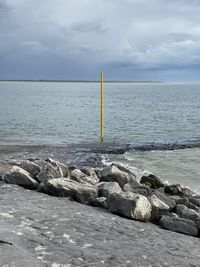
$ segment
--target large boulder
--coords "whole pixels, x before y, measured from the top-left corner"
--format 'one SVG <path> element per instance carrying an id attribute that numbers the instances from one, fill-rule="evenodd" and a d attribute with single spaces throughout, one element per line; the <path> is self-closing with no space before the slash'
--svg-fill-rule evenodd
<path id="1" fill-rule="evenodd" d="M 183 205 L 178 204 L 176 208 L 176 214 L 180 217 L 194 221 L 196 223 L 198 221 L 200 221 L 200 213 L 199 213 L 192 209 L 190 209 Z"/>
<path id="2" fill-rule="evenodd" d="M 131 219 L 142 221 L 146 221 L 150 220 L 152 207 L 147 198 L 141 195 L 132 193 L 130 192 L 124 192 L 122 193 L 115 193 L 111 195 L 108 199 L 108 206 L 109 210 L 113 213 L 118 214 Z"/>
<path id="3" fill-rule="evenodd" d="M 133 181 L 130 183 L 125 184 L 124 188 L 123 186 L 123 191 L 127 192 L 131 192 L 140 194 L 145 196 L 149 196 L 150 195 L 152 190 L 151 191 L 150 187 L 144 184 L 141 184 L 136 181 Z"/>
<path id="4" fill-rule="evenodd" d="M 13 166 L 12 169 L 7 172 L 2 176 L 2 180 L 6 181 L 7 183 L 16 184 L 24 187 L 30 189 L 34 189 L 37 187 L 38 183 L 35 179 L 33 179 L 29 173 L 25 170 L 17 166 Z"/>
<path id="5" fill-rule="evenodd" d="M 53 179 L 46 182 L 45 185 L 44 191 L 48 194 L 58 196 L 65 197 L 69 197 L 80 203 L 87 204 L 98 196 L 98 190 L 95 186 L 87 184 L 81 184 L 75 181 L 70 180 L 65 178 L 59 178 L 57 179 Z"/>
<path id="6" fill-rule="evenodd" d="M 40 182 L 45 182 L 49 180 L 57 178 L 61 178 L 62 176 L 62 174 L 59 169 L 53 166 L 49 163 L 44 164 L 41 168 L 41 171 L 40 172 L 37 176 L 37 180 Z"/>
<path id="7" fill-rule="evenodd" d="M 198 236 L 198 229 L 196 225 L 193 221 L 182 218 L 175 217 L 171 217 L 166 215 L 163 215 L 159 222 L 159 224 L 162 228 L 176 232 L 187 234 L 193 236 Z"/>
<path id="8" fill-rule="evenodd" d="M 173 199 L 169 198 L 171 197 L 169 196 L 163 192 L 158 190 L 154 190 L 153 194 L 157 196 L 158 198 L 159 199 L 163 202 L 168 206 L 169 206 L 170 211 L 171 211 L 176 207 L 176 203 Z"/>
<path id="9" fill-rule="evenodd" d="M 157 176 L 153 174 L 148 174 L 150 175 L 146 175 L 142 176 L 140 182 L 141 184 L 145 184 L 150 185 L 150 186 L 152 189 L 156 189 L 162 187 L 164 187 L 164 185 L 161 179 Z"/>
<path id="10" fill-rule="evenodd" d="M 148 198 L 149 201 L 152 207 L 151 220 L 151 221 L 155 222 L 153 221 L 157 222 L 162 216 L 167 214 L 168 212 L 169 214 L 169 206 L 167 205 L 162 201 L 155 195 L 154 194 L 149 197 Z"/>
<path id="11" fill-rule="evenodd" d="M 99 196 L 102 197 L 108 198 L 111 194 L 116 193 L 121 193 L 122 191 L 122 190 L 118 183 L 114 182 L 102 182 L 97 185 L 99 192 Z"/>
<path id="12" fill-rule="evenodd" d="M 165 186 L 164 191 L 166 193 L 172 195 L 179 195 L 185 197 L 193 197 L 197 195 L 196 192 L 195 192 L 190 189 L 179 184 L 172 184 L 174 185 L 169 185 Z"/>
<path id="13" fill-rule="evenodd" d="M 85 173 L 78 169 L 73 169 L 75 170 L 71 171 L 70 175 L 70 179 L 76 181 L 80 183 L 87 183 L 93 185 L 97 185 L 99 182 L 99 180 L 97 176 L 89 176 L 85 174 Z"/>
<path id="14" fill-rule="evenodd" d="M 120 170 L 127 173 L 132 175 L 135 179 L 136 181 L 137 179 L 137 177 L 135 173 L 130 167 L 126 167 L 123 165 L 119 163 L 114 162 L 113 164 L 112 162 L 112 166 L 114 166 L 118 168 Z"/>
<path id="15" fill-rule="evenodd" d="M 65 177 L 65 178 L 69 177 L 69 170 L 68 166 L 67 166 L 64 164 L 58 161 L 56 161 L 50 158 L 47 158 L 46 161 L 47 162 L 49 163 L 56 168 L 57 168 L 57 170 L 61 173 L 61 177 Z"/>
<path id="16" fill-rule="evenodd" d="M 32 161 L 28 160 L 24 160 L 23 162 L 22 160 L 21 167 L 22 168 L 28 172 L 34 177 L 35 177 L 39 174 L 41 170 L 40 166 Z"/>
<path id="17" fill-rule="evenodd" d="M 117 182 L 120 186 L 122 189 L 124 185 L 129 182 L 133 179 L 134 179 L 133 175 L 130 174 L 122 171 L 117 168 L 118 167 L 113 166 L 109 166 L 104 168 L 102 169 L 104 170 L 98 171 L 98 174 L 100 181 L 111 182 Z"/>

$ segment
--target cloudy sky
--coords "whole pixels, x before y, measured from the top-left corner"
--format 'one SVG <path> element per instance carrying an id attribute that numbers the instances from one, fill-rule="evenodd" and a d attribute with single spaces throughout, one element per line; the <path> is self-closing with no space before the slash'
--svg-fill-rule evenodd
<path id="1" fill-rule="evenodd" d="M 98 79 L 99 71 L 103 70 L 107 79 L 152 80 L 179 81 L 200 81 L 200 0 L 55 0 L 0 0 L 0 79 Z"/>

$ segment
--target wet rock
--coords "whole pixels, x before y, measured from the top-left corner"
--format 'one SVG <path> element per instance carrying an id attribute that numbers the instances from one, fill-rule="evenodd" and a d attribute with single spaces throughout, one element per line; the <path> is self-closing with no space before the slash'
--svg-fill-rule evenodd
<path id="1" fill-rule="evenodd" d="M 172 217 L 165 215 L 160 219 L 159 224 L 162 228 L 176 232 L 187 234 L 193 236 L 198 236 L 198 229 L 196 225 L 193 221 L 182 218 L 180 218 Z"/>
<path id="2" fill-rule="evenodd" d="M 58 161 L 56 161 L 50 158 L 46 159 L 46 163 L 47 162 L 51 163 L 51 165 L 58 169 L 61 174 L 61 176 L 66 178 L 69 177 L 69 171 L 68 166 L 67 166 L 64 164 Z"/>
<path id="3" fill-rule="evenodd" d="M 150 195 L 152 191 L 151 191 L 150 187 L 144 184 L 141 184 L 135 181 L 136 182 L 133 182 L 125 184 L 125 187 L 124 185 L 123 190 L 127 192 L 131 192 L 140 194 L 144 196 L 148 196 Z"/>
<path id="4" fill-rule="evenodd" d="M 60 178 L 62 177 L 62 173 L 57 168 L 53 167 L 50 163 L 46 163 L 41 169 L 40 173 L 37 176 L 37 180 L 40 182 L 45 182 L 52 179 Z"/>
<path id="5" fill-rule="evenodd" d="M 8 182 L 6 183 L 16 184 L 24 187 L 30 189 L 34 189 L 37 187 L 38 183 L 37 181 L 33 179 L 29 173 L 23 169 L 17 166 L 13 166 L 11 170 L 7 172 L 2 176 L 2 180 Z"/>
<path id="6" fill-rule="evenodd" d="M 124 192 L 119 194 L 117 193 L 112 194 L 108 199 L 108 207 L 111 212 L 114 213 L 118 214 L 131 219 L 142 221 L 147 221 L 150 219 L 152 207 L 147 198 L 141 195 L 132 193 L 130 192 Z"/>
<path id="7" fill-rule="evenodd" d="M 114 182 L 102 182 L 97 185 L 99 192 L 99 196 L 102 197 L 108 198 L 111 194 L 116 193 L 121 193 L 122 191 L 122 190 L 118 183 Z"/>
<path id="8" fill-rule="evenodd" d="M 148 199 L 152 207 L 151 218 L 150 220 L 154 222 L 154 221 L 157 222 L 162 216 L 167 214 L 168 212 L 169 214 L 169 206 L 167 205 L 162 201 L 155 195 L 151 195 Z"/>
<path id="9" fill-rule="evenodd" d="M 69 197 L 80 203 L 87 204 L 94 199 L 98 197 L 98 191 L 97 187 L 87 184 L 81 184 L 75 181 L 70 180 L 65 178 L 57 178 L 59 179 L 54 179 L 50 180 L 45 183 L 45 191 L 47 194 L 64 197 Z"/>
<path id="10" fill-rule="evenodd" d="M 98 207 L 102 208 L 107 209 L 107 198 L 103 197 L 99 197 L 97 198 L 96 198 L 89 203 L 91 206 Z"/>
<path id="11" fill-rule="evenodd" d="M 168 206 L 169 206 L 169 210 L 172 211 L 176 206 L 176 202 L 172 199 L 166 194 L 158 190 L 154 190 L 153 194 L 157 196 L 158 198 L 159 199 L 163 202 Z"/>
<path id="12" fill-rule="evenodd" d="M 24 160 L 26 161 L 22 161 L 21 165 L 21 169 L 22 168 L 28 172 L 34 177 L 35 177 L 39 174 L 41 170 L 39 165 L 33 162 L 34 161 Z"/>
<path id="13" fill-rule="evenodd" d="M 150 184 L 152 189 L 161 188 L 159 187 L 164 187 L 164 185 L 161 179 L 157 176 L 153 174 L 149 174 L 147 177 L 146 175 L 141 177 L 140 183 L 144 184 L 148 184 L 148 185 Z"/>
<path id="14" fill-rule="evenodd" d="M 100 181 L 111 182 L 117 182 L 120 186 L 122 189 L 124 185 L 133 179 L 134 179 L 134 177 L 128 173 L 122 171 L 117 168 L 118 167 L 113 166 L 109 166 L 98 172 L 98 174 Z"/>

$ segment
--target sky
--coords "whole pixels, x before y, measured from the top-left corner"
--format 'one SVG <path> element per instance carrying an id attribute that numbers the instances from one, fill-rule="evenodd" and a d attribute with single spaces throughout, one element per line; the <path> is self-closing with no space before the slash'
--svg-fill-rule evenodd
<path id="1" fill-rule="evenodd" d="M 71 79 L 98 80 L 100 71 L 104 71 L 105 79 L 114 80 L 156 80 L 180 82 L 200 82 L 200 56 L 200 0 L 55 0 L 0 0 L 0 79 Z"/>

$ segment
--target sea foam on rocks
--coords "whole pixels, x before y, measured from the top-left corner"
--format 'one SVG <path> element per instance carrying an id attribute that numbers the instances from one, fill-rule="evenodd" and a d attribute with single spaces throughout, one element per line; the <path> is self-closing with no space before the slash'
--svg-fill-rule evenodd
<path id="1" fill-rule="evenodd" d="M 200 236 L 200 196 L 189 189 L 181 185 L 167 185 L 157 176 L 153 174 L 149 174 L 142 177 L 140 183 L 137 179 L 133 172 L 127 168 L 121 165 L 114 164 L 104 167 L 93 168 L 86 166 L 80 169 L 75 166 L 68 166 L 55 160 L 49 158 L 46 160 L 25 160 L 18 166 L 14 166 L 2 175 L 2 180 L 7 183 L 15 184 L 54 196 L 65 197 L 70 200 L 79 202 L 83 204 L 104 208 L 113 213 L 131 219 L 141 221 L 150 221 L 165 229 L 193 236 Z"/>

